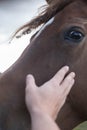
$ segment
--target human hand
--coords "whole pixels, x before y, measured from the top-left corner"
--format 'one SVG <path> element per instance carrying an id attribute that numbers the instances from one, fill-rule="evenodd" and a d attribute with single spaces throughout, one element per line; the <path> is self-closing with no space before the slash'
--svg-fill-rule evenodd
<path id="1" fill-rule="evenodd" d="M 69 73 L 65 78 L 65 76 L 69 70 L 69 68 L 70 67 L 66 66 L 64 67 L 57 72 L 57 73 L 52 79 L 45 83 L 40 87 L 38 87 L 35 83 L 34 77 L 32 75 L 28 75 L 26 81 L 26 92 L 25 99 L 27 107 L 30 112 L 31 113 L 35 111 L 40 111 L 45 114 L 48 114 L 51 118 L 55 120 L 58 113 L 65 102 L 66 99 L 75 81 L 74 79 L 75 77 L 75 73 L 73 72 Z"/>

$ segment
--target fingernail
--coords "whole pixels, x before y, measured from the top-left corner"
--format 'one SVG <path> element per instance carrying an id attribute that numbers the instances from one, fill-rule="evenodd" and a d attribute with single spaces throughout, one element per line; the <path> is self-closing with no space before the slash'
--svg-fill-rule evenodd
<path id="1" fill-rule="evenodd" d="M 66 71 L 70 70 L 69 69 L 69 66 L 65 66 Z"/>
<path id="2" fill-rule="evenodd" d="M 26 78 L 28 80 L 30 80 L 32 76 L 31 74 L 28 74 Z"/>
<path id="3" fill-rule="evenodd" d="M 72 77 L 74 78 L 76 76 L 75 72 L 71 72 Z"/>

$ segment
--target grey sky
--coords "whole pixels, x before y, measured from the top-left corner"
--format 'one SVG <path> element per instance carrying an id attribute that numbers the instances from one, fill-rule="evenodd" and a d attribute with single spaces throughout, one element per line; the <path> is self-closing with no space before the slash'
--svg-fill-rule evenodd
<path id="1" fill-rule="evenodd" d="M 31 36 L 26 36 L 21 39 L 17 40 L 14 40 L 12 44 L 8 45 L 6 39 L 9 38 L 14 31 L 19 27 L 28 21 L 37 14 L 37 10 L 41 5 L 45 4 L 45 0 L 0 0 L 0 72 L 2 72 L 4 71 L 12 65 L 18 58 L 24 49 L 29 43 L 29 37 Z"/>

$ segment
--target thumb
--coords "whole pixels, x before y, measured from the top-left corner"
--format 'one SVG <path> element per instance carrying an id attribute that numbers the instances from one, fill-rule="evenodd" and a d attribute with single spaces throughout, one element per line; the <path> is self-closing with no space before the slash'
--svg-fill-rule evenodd
<path id="1" fill-rule="evenodd" d="M 26 88 L 30 90 L 37 88 L 36 87 L 35 80 L 33 76 L 34 75 L 29 74 L 28 76 L 27 74 L 26 83 Z"/>

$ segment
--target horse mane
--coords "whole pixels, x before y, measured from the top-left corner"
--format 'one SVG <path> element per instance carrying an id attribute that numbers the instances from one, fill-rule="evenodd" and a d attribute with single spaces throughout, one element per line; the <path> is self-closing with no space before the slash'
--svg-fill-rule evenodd
<path id="1" fill-rule="evenodd" d="M 29 22 L 22 26 L 16 31 L 12 37 L 12 40 L 15 36 L 18 38 L 22 36 L 23 35 L 28 34 L 34 29 L 35 29 L 41 25 L 45 24 L 47 21 L 48 21 L 59 12 L 62 10 L 68 5 L 77 0 L 49 0 L 50 2 L 49 1 L 48 5 L 42 7 L 44 7 L 44 11 L 43 9 L 42 11 L 37 17 L 33 19 Z M 16 36 L 17 34 L 20 33 L 18 36 Z"/>

